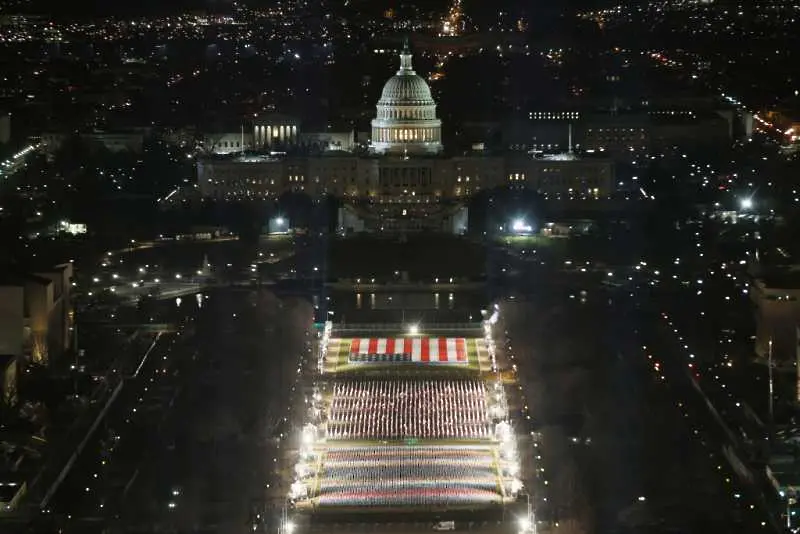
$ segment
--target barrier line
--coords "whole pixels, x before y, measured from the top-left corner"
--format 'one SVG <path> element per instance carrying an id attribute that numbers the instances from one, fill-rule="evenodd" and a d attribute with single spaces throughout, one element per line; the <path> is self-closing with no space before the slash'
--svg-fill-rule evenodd
<path id="1" fill-rule="evenodd" d="M 125 385 L 125 380 L 123 377 L 117 385 L 103 408 L 96 418 L 91 426 L 66 463 L 53 483 L 48 490 L 40 503 L 40 508 L 45 509 L 66 477 L 69 473 L 86 446 L 88 442 L 103 420 Z M 158 333 L 150 346 L 145 353 L 133 377 L 137 376 L 147 359 L 149 354 L 153 350 L 159 339 L 162 333 Z"/>
<path id="2" fill-rule="evenodd" d="M 123 388 L 125 383 L 122 379 L 115 389 L 104 407 L 78 446 L 72 454 L 54 482 L 50 487 L 40 503 L 40 508 L 45 509 L 56 492 L 72 468 L 91 437 L 98 427 Z"/>
<path id="3" fill-rule="evenodd" d="M 146 362 L 148 358 L 150 353 L 155 347 L 162 334 L 161 332 L 158 332 L 155 338 L 143 356 L 136 370 L 132 376 L 134 378 L 138 377 L 139 373 Z"/>

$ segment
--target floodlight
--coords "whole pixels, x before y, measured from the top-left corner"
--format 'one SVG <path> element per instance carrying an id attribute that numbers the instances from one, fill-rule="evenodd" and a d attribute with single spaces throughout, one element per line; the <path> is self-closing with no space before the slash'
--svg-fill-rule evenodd
<path id="1" fill-rule="evenodd" d="M 519 218 L 513 221 L 511 225 L 511 230 L 516 233 L 531 233 L 533 230 L 532 226 L 523 219 Z"/>
<path id="2" fill-rule="evenodd" d="M 313 445 L 316 435 L 316 427 L 309 423 L 304 428 L 301 434 L 301 441 L 304 446 L 309 446 Z"/>
<path id="3" fill-rule="evenodd" d="M 507 468 L 508 473 L 512 476 L 516 477 L 519 473 L 520 469 L 519 463 L 517 461 L 513 461 L 508 463 Z"/>
<path id="4" fill-rule="evenodd" d="M 290 496 L 294 499 L 305 498 L 307 495 L 307 489 L 306 485 L 299 481 L 295 481 L 291 486 L 290 491 Z"/>
<path id="5" fill-rule="evenodd" d="M 501 440 L 506 441 L 510 436 L 511 432 L 511 428 L 508 422 L 504 421 L 500 421 L 495 427 L 496 433 Z"/>
<path id="6" fill-rule="evenodd" d="M 309 474 L 309 470 L 307 465 L 303 462 L 299 462 L 301 463 L 296 464 L 295 469 L 296 474 L 298 478 L 304 478 Z"/>

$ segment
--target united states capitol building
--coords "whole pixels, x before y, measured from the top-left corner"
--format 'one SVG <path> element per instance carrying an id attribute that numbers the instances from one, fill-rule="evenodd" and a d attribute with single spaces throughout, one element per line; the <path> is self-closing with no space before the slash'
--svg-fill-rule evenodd
<path id="1" fill-rule="evenodd" d="M 614 193 L 614 172 L 611 160 L 581 159 L 570 152 L 546 156 L 520 152 L 493 154 L 480 150 L 457 156 L 445 155 L 436 103 L 425 80 L 414 71 L 411 51 L 406 47 L 400 52 L 400 69 L 385 83 L 368 136 L 360 141 L 353 132 L 303 132 L 298 121 L 289 116 L 273 115 L 257 117 L 245 131 L 222 134 L 208 140 L 206 150 L 213 154 L 198 160 L 198 188 L 202 197 L 224 200 L 269 199 L 288 191 L 304 192 L 311 196 L 333 195 L 343 200 L 338 222 L 343 230 L 368 231 L 427 230 L 461 232 L 467 228 L 466 200 L 480 190 L 502 187 L 527 188 L 538 192 L 546 198 L 599 201 Z"/>

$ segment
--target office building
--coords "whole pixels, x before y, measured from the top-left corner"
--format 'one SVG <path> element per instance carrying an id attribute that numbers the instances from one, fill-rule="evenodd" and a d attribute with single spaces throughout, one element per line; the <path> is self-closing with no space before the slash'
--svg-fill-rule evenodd
<path id="1" fill-rule="evenodd" d="M 70 262 L 47 269 L 32 271 L 8 269 L 0 273 L 0 355 L 9 355 L 21 360 L 45 365 L 62 355 L 69 347 L 72 339 L 72 322 L 74 317 L 70 301 L 70 292 L 73 267 Z"/>

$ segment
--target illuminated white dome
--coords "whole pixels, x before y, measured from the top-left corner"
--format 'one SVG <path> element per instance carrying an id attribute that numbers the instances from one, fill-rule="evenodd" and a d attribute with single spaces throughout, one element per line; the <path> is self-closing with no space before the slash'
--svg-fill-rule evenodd
<path id="1" fill-rule="evenodd" d="M 410 105 L 435 105 L 428 85 L 423 78 L 416 74 L 411 65 L 411 56 L 403 54 L 401 57 L 401 68 L 394 76 L 387 81 L 383 88 L 381 97 L 379 101 L 379 105 L 395 105 L 399 104 Z M 407 58 L 407 66 L 405 61 Z"/>
<path id="2" fill-rule="evenodd" d="M 441 121 L 436 118 L 436 104 L 433 99 L 428 84 L 413 69 L 411 54 L 407 43 L 400 55 L 400 68 L 395 75 L 386 82 L 377 105 L 376 117 L 372 122 L 372 150 L 377 153 L 437 153 L 441 151 Z"/>

